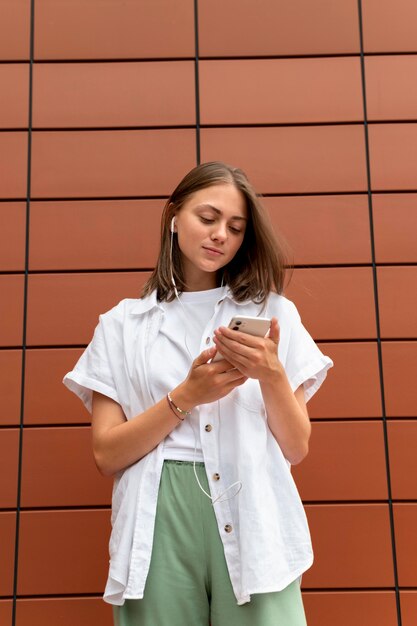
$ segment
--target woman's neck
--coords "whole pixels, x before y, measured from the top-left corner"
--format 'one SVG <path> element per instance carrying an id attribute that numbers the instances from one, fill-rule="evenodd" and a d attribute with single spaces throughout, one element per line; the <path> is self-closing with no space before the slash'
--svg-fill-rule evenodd
<path id="1" fill-rule="evenodd" d="M 218 287 L 216 273 L 206 273 L 196 275 L 190 275 L 188 272 L 185 277 L 185 285 L 183 291 L 197 292 L 198 291 L 206 291 Z"/>

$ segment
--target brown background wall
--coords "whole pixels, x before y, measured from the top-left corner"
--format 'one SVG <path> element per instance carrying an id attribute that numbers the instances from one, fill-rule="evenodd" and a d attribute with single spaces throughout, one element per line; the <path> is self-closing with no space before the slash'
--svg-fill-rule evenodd
<path id="1" fill-rule="evenodd" d="M 316 562 L 302 580 L 309 626 L 396 626 L 417 624 L 417 526 L 417 424 L 414 395 L 417 349 L 416 297 L 417 155 L 417 10 L 414 0 L 251 0 L 198 0 L 198 19 L 193 0 L 88 0 L 0 0 L 0 395 L 0 624 L 24 626 L 109 626 L 111 610 L 100 599 L 106 577 L 111 483 L 96 472 L 90 450 L 89 415 L 60 382 L 90 339 L 99 314 L 125 297 L 135 297 L 155 260 L 160 212 L 165 198 L 182 175 L 199 160 L 224 159 L 244 168 L 266 200 L 274 221 L 293 245 L 296 269 L 287 295 L 295 301 L 309 330 L 336 363 L 322 391 L 310 404 L 313 432 L 310 456 L 293 471 L 305 503 L 314 541 Z"/>

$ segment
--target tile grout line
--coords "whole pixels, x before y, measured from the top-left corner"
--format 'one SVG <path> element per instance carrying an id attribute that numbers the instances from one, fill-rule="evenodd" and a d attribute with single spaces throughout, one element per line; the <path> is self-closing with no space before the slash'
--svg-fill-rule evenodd
<path id="1" fill-rule="evenodd" d="M 124 57 L 116 58 L 112 57 L 106 58 L 101 57 L 81 58 L 38 58 L 34 60 L 35 64 L 41 65 L 90 64 L 107 64 L 130 63 L 139 63 L 144 64 L 148 63 L 185 62 L 193 62 L 194 56 L 173 56 L 159 57 Z M 323 59 L 356 58 L 360 58 L 360 52 L 355 51 L 337 53 L 333 52 L 315 53 L 286 54 L 232 55 L 211 55 L 207 54 L 199 57 L 201 61 L 251 61 L 274 60 Z M 364 52 L 364 57 L 413 56 L 417 55 L 417 48 L 414 50 L 404 50 L 372 51 Z M 0 59 L 0 65 L 5 65 L 9 64 L 18 65 L 24 65 L 28 63 L 28 59 L 22 58 L 13 58 L 9 59 Z"/>
<path id="2" fill-rule="evenodd" d="M 32 196 L 32 202 L 38 203 L 61 202 L 93 202 L 98 201 L 103 202 L 121 201 L 125 202 L 136 201 L 145 201 L 166 200 L 169 196 L 159 195 L 128 195 L 124 196 L 116 195 L 112 196 L 109 195 L 105 196 L 62 196 L 58 197 L 50 196 Z M 364 189 L 360 190 L 345 190 L 339 191 L 335 190 L 329 191 L 273 192 L 260 192 L 263 198 L 308 198 L 336 196 L 339 197 L 361 197 L 367 195 L 367 190 Z M 399 189 L 373 190 L 373 194 L 382 197 L 392 195 L 402 195 L 404 196 L 417 194 L 417 187 L 412 189 Z M 25 202 L 26 197 L 16 197 L 0 198 L 0 203 L 20 203 Z"/>
<path id="3" fill-rule="evenodd" d="M 199 32 L 198 9 L 198 0 L 194 0 L 194 24 L 195 46 L 194 74 L 195 76 L 195 107 L 196 121 L 195 119 L 196 127 L 196 164 L 199 165 L 201 161 L 201 153 L 200 130 L 200 96 L 199 73 Z"/>
<path id="4" fill-rule="evenodd" d="M 365 416 L 342 416 L 320 417 L 310 416 L 311 423 L 326 425 L 353 424 L 357 425 L 375 423 L 381 420 L 381 416 L 370 415 Z M 25 430 L 28 432 L 32 430 L 65 429 L 87 429 L 91 428 L 91 423 L 87 421 L 81 421 L 71 422 L 67 421 L 59 422 L 44 422 L 36 421 L 25 425 Z M 417 423 L 417 419 L 413 416 L 408 415 L 396 415 L 386 419 L 390 424 L 394 425 L 400 422 Z M 14 431 L 18 429 L 19 424 L 0 424 L 0 432 Z M 417 498 L 403 498 L 393 498 L 393 502 L 402 502 L 404 501 L 417 502 Z M 0 506 L 0 510 L 10 510 L 14 507 Z M 29 508 L 27 507 L 21 507 L 21 510 Z"/>
<path id="5" fill-rule="evenodd" d="M 398 626 L 402 626 L 402 622 L 396 546 L 390 465 L 388 438 L 388 431 L 385 398 L 384 376 L 382 354 L 382 347 L 378 291 L 378 281 L 375 248 L 371 175 L 370 158 L 370 148 L 367 115 L 366 83 L 363 27 L 362 0 L 358 0 L 358 20 L 360 44 L 361 77 L 364 119 L 364 132 L 368 197 L 369 218 L 374 294 L 377 339 L 378 364 L 380 383 L 380 391 L 384 445 L 386 472 L 390 529 L 392 553 L 392 558 Z"/>
<path id="6" fill-rule="evenodd" d="M 112 267 L 92 267 L 88 268 L 74 267 L 70 268 L 66 267 L 33 269 L 28 271 L 28 274 L 35 276 L 51 276 L 59 274 L 71 275 L 82 274 L 93 274 L 97 275 L 104 274 L 123 274 L 132 273 L 139 274 L 153 271 L 154 267 Z M 367 262 L 323 263 L 300 263 L 293 266 L 293 271 L 302 270 L 307 270 L 311 271 L 318 270 L 353 270 L 367 268 L 373 268 L 372 260 Z M 417 268 L 417 262 L 380 262 L 375 264 L 377 268 L 386 268 L 390 269 L 407 268 Z M 19 276 L 24 275 L 25 270 L 16 269 L 18 270 L 0 270 L 0 277 L 5 276 Z M 409 339 L 414 339 L 411 335 Z"/>
<path id="7" fill-rule="evenodd" d="M 337 594 L 343 592 L 354 592 L 361 593 L 385 591 L 390 592 L 393 590 L 391 586 L 375 587 L 370 586 L 360 587 L 350 586 L 352 587 L 307 587 L 302 590 L 303 594 L 314 594 L 319 593 Z M 26 600 L 33 600 L 37 601 L 41 599 L 69 599 L 67 600 L 76 599 L 96 599 L 102 602 L 102 592 L 85 592 L 38 594 L 23 594 L 19 597 Z M 417 586 L 405 586 L 401 589 L 408 591 L 417 591 Z M 0 599 L 3 600 L 12 600 L 11 596 L 3 595 Z"/>
<path id="8" fill-rule="evenodd" d="M 368 344 L 373 345 L 378 342 L 378 338 L 374 336 L 372 337 L 354 337 L 350 338 L 324 337 L 313 336 L 316 343 L 324 345 L 333 344 L 339 345 L 358 344 Z M 49 344 L 46 343 L 42 344 L 31 344 L 25 346 L 26 351 L 51 350 L 84 350 L 88 344 L 84 343 L 77 343 L 57 344 L 53 343 Z M 407 343 L 414 344 L 417 342 L 417 338 L 413 337 L 387 337 L 380 340 L 381 344 L 389 344 Z M 23 346 L 10 344 L 6 346 L 0 346 L 0 352 L 9 351 L 20 351 Z M 408 417 L 416 419 L 413 415 Z M 391 419 L 397 415 L 394 415 Z"/>
<path id="9" fill-rule="evenodd" d="M 33 97 L 33 75 L 34 53 L 34 4 L 35 0 L 31 0 L 30 5 L 30 27 L 29 42 L 30 52 L 29 73 L 28 132 L 27 155 L 27 178 L 26 211 L 25 254 L 25 264 L 23 310 L 22 347 L 21 389 L 20 400 L 18 463 L 16 514 L 14 562 L 13 583 L 12 622 L 12 626 L 15 626 L 16 622 L 18 574 L 20 526 L 21 494 L 23 447 L 25 387 L 26 357 L 27 313 L 28 291 L 29 245 L 30 208 L 32 153 L 32 119 Z"/>
<path id="10" fill-rule="evenodd" d="M 211 122 L 199 123 L 199 127 L 209 130 L 228 130 L 287 129 L 312 128 L 316 129 L 332 127 L 361 127 L 363 122 L 359 119 L 320 120 L 301 122 L 294 121 L 284 122 L 257 122 L 253 121 L 232 123 L 222 122 Z M 181 130 L 192 130 L 196 125 L 189 123 L 181 124 L 164 124 L 158 125 L 150 124 L 146 125 L 136 124 L 115 126 L 111 124 L 96 126 L 87 125 L 77 126 L 63 126 L 59 125 L 51 126 L 32 126 L 33 134 L 47 134 L 62 133 L 69 134 L 76 132 L 84 134 L 93 133 L 105 133 L 145 132 L 165 132 Z M 410 118 L 374 119 L 367 122 L 369 126 L 382 127 L 386 126 L 417 125 L 417 118 L 411 116 Z M 0 128 L 0 133 L 11 133 L 22 134 L 26 132 L 27 128 L 22 126 L 6 126 Z"/>

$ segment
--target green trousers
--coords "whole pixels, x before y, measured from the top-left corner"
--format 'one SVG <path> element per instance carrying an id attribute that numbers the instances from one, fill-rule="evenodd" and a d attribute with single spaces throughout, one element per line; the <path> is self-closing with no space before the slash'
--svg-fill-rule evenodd
<path id="1" fill-rule="evenodd" d="M 273 593 L 253 594 L 249 603 L 238 606 L 231 585 L 212 504 L 199 488 L 194 475 L 192 462 L 165 461 L 162 474 L 158 499 L 155 530 L 151 562 L 143 600 L 126 600 L 123 606 L 113 607 L 115 626 L 306 626 L 299 581 L 295 581 L 282 591 Z M 196 463 L 196 470 L 200 481 L 205 490 L 210 492 L 203 463 Z"/>

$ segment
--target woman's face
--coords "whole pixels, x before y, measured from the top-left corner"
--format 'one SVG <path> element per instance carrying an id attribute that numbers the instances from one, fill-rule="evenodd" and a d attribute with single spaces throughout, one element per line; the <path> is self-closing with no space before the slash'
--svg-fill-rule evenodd
<path id="1" fill-rule="evenodd" d="M 225 183 L 216 185 L 199 190 L 190 196 L 176 215 L 175 224 L 186 282 L 189 290 L 202 290 L 216 287 L 216 272 L 232 260 L 243 241 L 248 215 L 244 196 L 234 185 Z"/>

